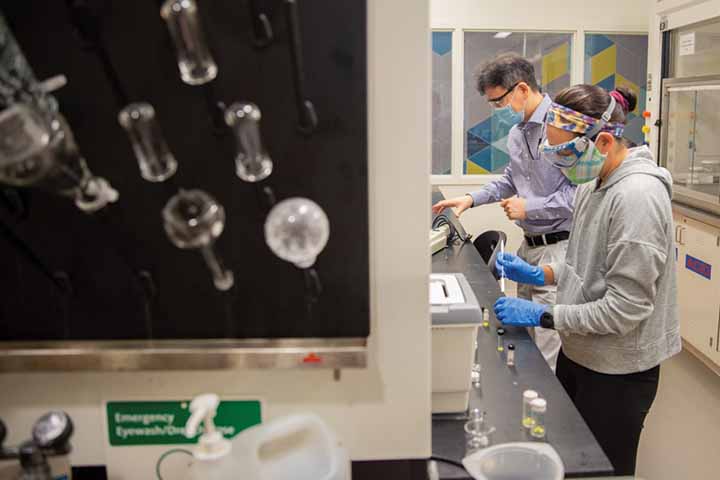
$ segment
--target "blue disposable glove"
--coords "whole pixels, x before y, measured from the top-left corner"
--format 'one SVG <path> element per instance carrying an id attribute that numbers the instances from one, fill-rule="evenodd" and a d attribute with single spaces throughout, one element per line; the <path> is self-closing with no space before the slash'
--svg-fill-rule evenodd
<path id="1" fill-rule="evenodd" d="M 545 311 L 550 307 L 522 299 L 509 297 L 501 297 L 495 302 L 494 307 L 496 318 L 506 325 L 522 327 L 533 327 L 540 326 L 540 318 Z"/>
<path id="2" fill-rule="evenodd" d="M 519 257 L 510 253 L 498 253 L 495 267 L 497 272 L 504 275 L 508 279 L 521 283 L 541 286 L 545 284 L 545 276 L 542 267 L 530 265 Z"/>

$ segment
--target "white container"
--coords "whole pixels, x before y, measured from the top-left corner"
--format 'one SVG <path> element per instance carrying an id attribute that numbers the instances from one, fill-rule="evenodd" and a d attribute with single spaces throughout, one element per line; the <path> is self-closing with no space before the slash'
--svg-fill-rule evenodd
<path id="1" fill-rule="evenodd" d="M 482 312 L 469 284 L 462 274 L 433 274 L 430 279 L 431 285 L 431 300 L 432 324 L 431 328 L 432 362 L 432 413 L 450 413 L 465 412 L 468 407 L 478 329 L 482 319 Z"/>
<path id="2" fill-rule="evenodd" d="M 349 460 L 346 453 L 334 435 L 320 418 L 311 414 L 300 414 L 277 419 L 245 430 L 232 441 L 233 458 L 242 466 L 234 478 L 246 480 L 345 480 L 349 478 Z"/>
<path id="3" fill-rule="evenodd" d="M 463 459 L 462 464 L 474 479 L 482 480 L 562 480 L 564 476 L 564 466 L 556 450 L 547 443 L 536 443 L 519 442 L 497 445 L 481 450 Z"/>

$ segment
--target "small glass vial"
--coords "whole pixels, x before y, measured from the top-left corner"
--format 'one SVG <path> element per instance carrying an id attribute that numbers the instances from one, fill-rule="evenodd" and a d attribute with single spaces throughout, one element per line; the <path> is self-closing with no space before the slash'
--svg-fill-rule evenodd
<path id="1" fill-rule="evenodd" d="M 535 438 L 544 438 L 546 434 L 545 414 L 547 407 L 547 403 L 545 399 L 537 398 L 530 403 L 531 411 L 532 425 L 530 429 L 531 436 Z"/>
<path id="2" fill-rule="evenodd" d="M 484 328 L 488 328 L 490 324 L 489 319 L 489 309 L 485 307 L 482 310 L 482 325 Z"/>
<path id="3" fill-rule="evenodd" d="M 507 346 L 506 361 L 506 366 L 511 367 L 515 366 L 515 348 L 514 344 L 508 344 Z"/>
<path id="4" fill-rule="evenodd" d="M 149 103 L 139 102 L 130 104 L 121 110 L 118 116 L 118 120 L 121 126 L 126 130 L 139 165 L 141 176 L 146 180 L 152 182 L 161 182 L 171 177 L 177 171 L 177 163 L 162 134 L 156 117 L 154 108 Z"/>
<path id="5" fill-rule="evenodd" d="M 175 45 L 178 66 L 182 81 L 190 85 L 199 85 L 207 83 L 216 78 L 218 71 L 217 66 L 209 50 L 201 25 L 195 0 L 168 0 L 161 6 L 161 15 L 167 24 L 172 39 Z"/>
<path id="6" fill-rule="evenodd" d="M 265 148 L 261 139 L 260 128 L 261 112 L 257 105 L 247 102 L 238 102 L 232 104 L 225 110 L 224 117 L 226 123 L 233 131 L 236 141 L 236 173 L 238 177 L 247 182 L 259 182 L 269 177 L 273 170 L 273 163 Z"/>
<path id="7" fill-rule="evenodd" d="M 523 393 L 522 416 L 522 423 L 523 427 L 527 428 L 531 428 L 533 424 L 533 420 L 531 416 L 531 410 L 530 403 L 534 400 L 540 397 L 537 392 L 533 390 L 525 390 Z"/>
<path id="8" fill-rule="evenodd" d="M 504 328 L 500 327 L 497 330 L 497 348 L 498 352 L 500 352 L 504 351 L 504 341 L 503 337 L 505 333 L 505 332 Z"/>

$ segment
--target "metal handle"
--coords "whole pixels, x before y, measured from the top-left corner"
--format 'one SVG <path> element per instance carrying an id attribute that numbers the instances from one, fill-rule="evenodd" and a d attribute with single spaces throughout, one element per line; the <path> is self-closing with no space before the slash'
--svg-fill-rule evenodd
<path id="1" fill-rule="evenodd" d="M 678 233 L 678 243 L 679 245 L 683 245 L 685 244 L 684 239 L 684 234 L 685 228 L 681 226 L 680 227 Z"/>
<path id="2" fill-rule="evenodd" d="M 296 0 L 285 0 L 286 19 L 289 38 L 289 46 L 293 72 L 293 80 L 295 89 L 296 101 L 296 105 L 298 113 L 298 129 L 302 134 L 311 135 L 318 125 L 318 118 L 313 103 L 305 96 L 304 79 L 304 71 L 300 27 L 297 2 Z"/>

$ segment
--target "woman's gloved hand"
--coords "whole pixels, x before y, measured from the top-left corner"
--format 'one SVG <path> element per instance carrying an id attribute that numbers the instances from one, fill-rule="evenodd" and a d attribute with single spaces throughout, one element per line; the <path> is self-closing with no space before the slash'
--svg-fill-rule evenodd
<path id="1" fill-rule="evenodd" d="M 540 326 L 540 318 L 544 312 L 546 312 L 549 307 L 545 305 L 538 304 L 527 300 L 509 297 L 501 297 L 496 302 L 494 306 L 495 315 L 504 325 L 508 325 L 522 327 L 533 327 Z"/>
<path id="2" fill-rule="evenodd" d="M 540 286 L 545 285 L 545 275 L 542 267 L 530 265 L 519 257 L 510 253 L 497 253 L 495 269 L 499 273 L 504 273 L 505 277 L 516 282 L 526 284 L 536 285 Z"/>

